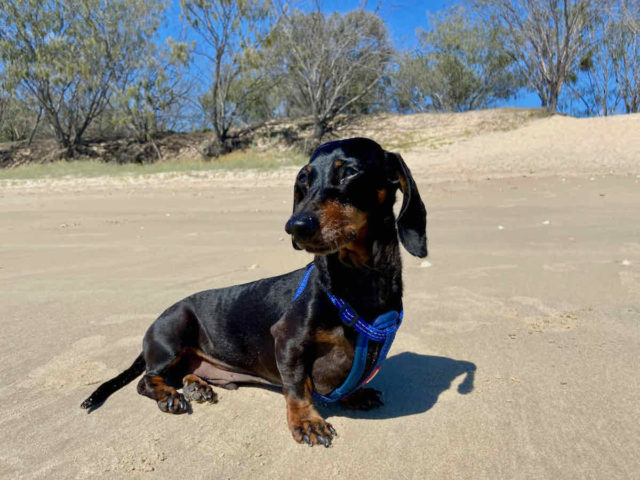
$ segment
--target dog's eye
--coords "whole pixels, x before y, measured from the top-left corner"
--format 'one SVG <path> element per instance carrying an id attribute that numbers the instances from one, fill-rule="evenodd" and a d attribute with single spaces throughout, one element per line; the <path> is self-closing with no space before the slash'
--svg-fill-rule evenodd
<path id="1" fill-rule="evenodd" d="M 309 177 L 307 172 L 305 171 L 303 171 L 299 173 L 298 178 L 297 177 L 298 182 L 305 184 L 308 183 Z"/>
<path id="2" fill-rule="evenodd" d="M 342 181 L 354 176 L 359 173 L 359 171 L 353 167 L 347 166 L 342 171 Z"/>

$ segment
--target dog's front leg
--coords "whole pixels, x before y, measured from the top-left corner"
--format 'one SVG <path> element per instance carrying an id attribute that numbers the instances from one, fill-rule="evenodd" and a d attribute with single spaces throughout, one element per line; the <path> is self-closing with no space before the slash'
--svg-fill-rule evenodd
<path id="1" fill-rule="evenodd" d="M 306 443 L 310 446 L 321 444 L 328 448 L 331 444 L 333 437 L 337 435 L 333 427 L 320 416 L 313 403 L 311 378 L 305 367 L 304 341 L 294 335 L 286 335 L 286 326 L 279 322 L 272 331 L 275 338 L 276 357 L 278 369 L 282 379 L 283 391 L 286 401 L 288 426 L 295 440 L 299 443 Z"/>
<path id="2" fill-rule="evenodd" d="M 336 433 L 333 427 L 320 416 L 313 403 L 311 393 L 311 382 L 308 376 L 302 383 L 283 385 L 283 392 L 286 400 L 287 410 L 287 420 L 289 428 L 295 440 L 300 443 L 304 442 L 311 446 L 319 444 L 329 447 Z"/>

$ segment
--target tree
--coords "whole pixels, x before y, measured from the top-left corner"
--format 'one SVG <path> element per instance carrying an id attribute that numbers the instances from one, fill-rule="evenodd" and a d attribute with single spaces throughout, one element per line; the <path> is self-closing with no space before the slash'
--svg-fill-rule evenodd
<path id="1" fill-rule="evenodd" d="M 590 49 L 580 58 L 576 72 L 570 73 L 567 77 L 567 85 L 573 97 L 577 99 L 584 109 L 577 113 L 590 116 L 599 115 L 606 116 L 616 111 L 620 98 L 616 84 L 614 64 L 616 31 L 618 30 L 615 19 L 605 10 L 601 10 L 592 23 L 589 32 L 592 37 Z"/>
<path id="2" fill-rule="evenodd" d="M 609 11 L 616 21 L 611 42 L 611 53 L 616 84 L 627 113 L 640 112 L 640 4 L 635 0 L 620 0 L 609 7 Z"/>
<path id="3" fill-rule="evenodd" d="M 503 31 L 498 27 L 487 27 L 474 20 L 463 7 L 454 7 L 437 14 L 429 15 L 430 30 L 418 32 L 420 46 L 415 52 L 406 52 L 401 58 L 394 76 L 399 110 L 424 111 L 428 110 L 447 111 L 462 111 L 488 107 L 501 99 L 507 99 L 514 95 L 522 85 L 522 80 L 515 67 L 512 57 L 501 49 Z"/>
<path id="4" fill-rule="evenodd" d="M 558 107 L 558 101 L 564 85 L 568 77 L 577 70 L 579 60 L 584 57 L 590 46 L 589 28 L 597 14 L 600 0 L 472 0 L 479 14 L 485 18 L 489 28 L 498 25 L 505 29 L 504 49 L 517 63 L 529 85 L 539 96 L 542 106 L 554 112 Z"/>
<path id="5" fill-rule="evenodd" d="M 5 94 L 0 91 L 0 142 L 5 141 L 21 141 L 26 140 L 29 145 L 33 138 L 37 133 L 41 118 L 42 112 L 35 108 L 27 101 L 17 96 Z"/>
<path id="6" fill-rule="evenodd" d="M 308 13 L 284 11 L 271 33 L 268 62 L 273 68 L 272 73 L 286 92 L 287 112 L 294 116 L 307 115 L 312 117 L 314 124 L 314 140 L 318 143 L 327 132 L 336 116 L 356 106 L 363 108 L 361 101 L 379 84 L 386 74 L 392 51 L 384 23 L 375 13 L 359 9 L 343 15 L 337 13 L 327 16 L 319 10 Z"/>
<path id="7" fill-rule="evenodd" d="M 180 0 L 183 16 L 202 40 L 195 52 L 209 61 L 207 69 L 211 71 L 211 78 L 205 93 L 200 97 L 200 104 L 207 119 L 212 125 L 222 152 L 227 149 L 226 143 L 230 129 L 251 107 L 252 102 L 261 95 L 265 86 L 265 77 L 255 67 L 254 59 L 263 42 L 271 20 L 269 0 Z"/>
<path id="8" fill-rule="evenodd" d="M 19 89 L 11 88 L 6 80 L 5 72 L 1 69 L 2 65 L 0 63 L 0 142 L 7 141 L 21 141 L 27 139 L 30 144 L 39 126 L 42 114 L 42 110 L 36 107 L 21 95 Z"/>
<path id="9" fill-rule="evenodd" d="M 112 91 L 126 80 L 145 51 L 157 29 L 164 4 L 157 0 L 5 0 L 0 4 L 0 52 L 9 81 L 19 86 L 43 109 L 45 118 L 61 147 L 65 148 L 69 157 L 80 147 L 87 128 L 107 107 Z"/>
<path id="10" fill-rule="evenodd" d="M 167 44 L 167 48 L 159 49 L 149 52 L 145 57 L 141 58 L 138 66 L 129 77 L 126 83 L 114 95 L 112 103 L 116 105 L 115 122 L 126 127 L 133 135 L 136 141 L 141 143 L 153 141 L 153 136 L 160 131 L 170 129 L 175 118 L 179 116 L 179 110 L 183 107 L 191 84 L 183 80 L 187 75 L 183 70 L 189 63 L 189 53 L 188 46 L 183 43 L 175 42 L 169 38 Z"/>
<path id="11" fill-rule="evenodd" d="M 603 5 L 599 9 L 590 27 L 591 47 L 579 61 L 577 73 L 568 76 L 568 85 L 573 95 L 583 107 L 582 113 L 589 115 L 608 115 L 617 111 L 619 105 L 623 104 L 627 113 L 640 111 L 640 3 L 630 0 L 621 0 Z"/>

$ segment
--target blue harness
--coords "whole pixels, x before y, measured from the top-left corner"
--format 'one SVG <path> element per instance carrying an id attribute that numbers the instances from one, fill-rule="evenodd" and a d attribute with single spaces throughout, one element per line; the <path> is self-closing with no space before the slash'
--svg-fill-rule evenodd
<path id="1" fill-rule="evenodd" d="M 358 333 L 352 366 L 350 372 L 342 385 L 325 396 L 313 391 L 314 398 L 330 404 L 348 396 L 365 385 L 376 375 L 384 361 L 402 321 L 403 312 L 389 311 L 379 316 L 370 324 L 364 321 L 346 302 L 327 291 L 327 296 L 337 309 L 340 317 L 344 324 L 355 329 Z M 377 342 L 383 342 L 374 365 L 365 376 L 365 367 L 366 369 L 368 346 L 370 341 Z M 304 292 L 313 269 L 316 266 L 312 263 L 308 267 L 294 295 L 294 301 Z"/>

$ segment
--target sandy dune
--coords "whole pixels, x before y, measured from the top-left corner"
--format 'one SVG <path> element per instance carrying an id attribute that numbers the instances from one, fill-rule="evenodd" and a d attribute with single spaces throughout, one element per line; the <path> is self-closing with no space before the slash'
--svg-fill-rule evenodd
<path id="1" fill-rule="evenodd" d="M 640 473 L 640 386 L 637 373 L 640 345 L 640 116 L 580 120 L 558 117 L 531 120 L 519 128 L 478 132 L 435 149 L 419 145 L 404 151 L 429 210 L 429 265 L 405 254 L 405 322 L 374 386 L 384 391 L 385 406 L 373 412 L 354 414 L 336 407 L 321 409 L 341 435 L 331 449 L 309 448 L 294 443 L 286 427 L 284 401 L 280 393 L 250 386 L 234 391 L 219 390 L 219 405 L 195 406 L 193 414 L 176 417 L 161 413 L 152 401 L 137 395 L 134 383 L 112 396 L 102 408 L 88 415 L 78 405 L 96 385 L 128 366 L 137 355 L 144 330 L 166 306 L 194 291 L 242 282 L 298 268 L 308 262 L 309 254 L 293 251 L 282 227 L 290 211 L 292 170 L 267 174 L 161 175 L 147 178 L 3 182 L 0 192 L 1 245 L 0 274 L 2 333 L 0 340 L 0 427 L 5 437 L 0 446 L 0 478 L 144 478 L 152 475 L 207 478 L 570 479 L 637 478 Z M 454 122 L 472 122 L 463 115 Z"/>

